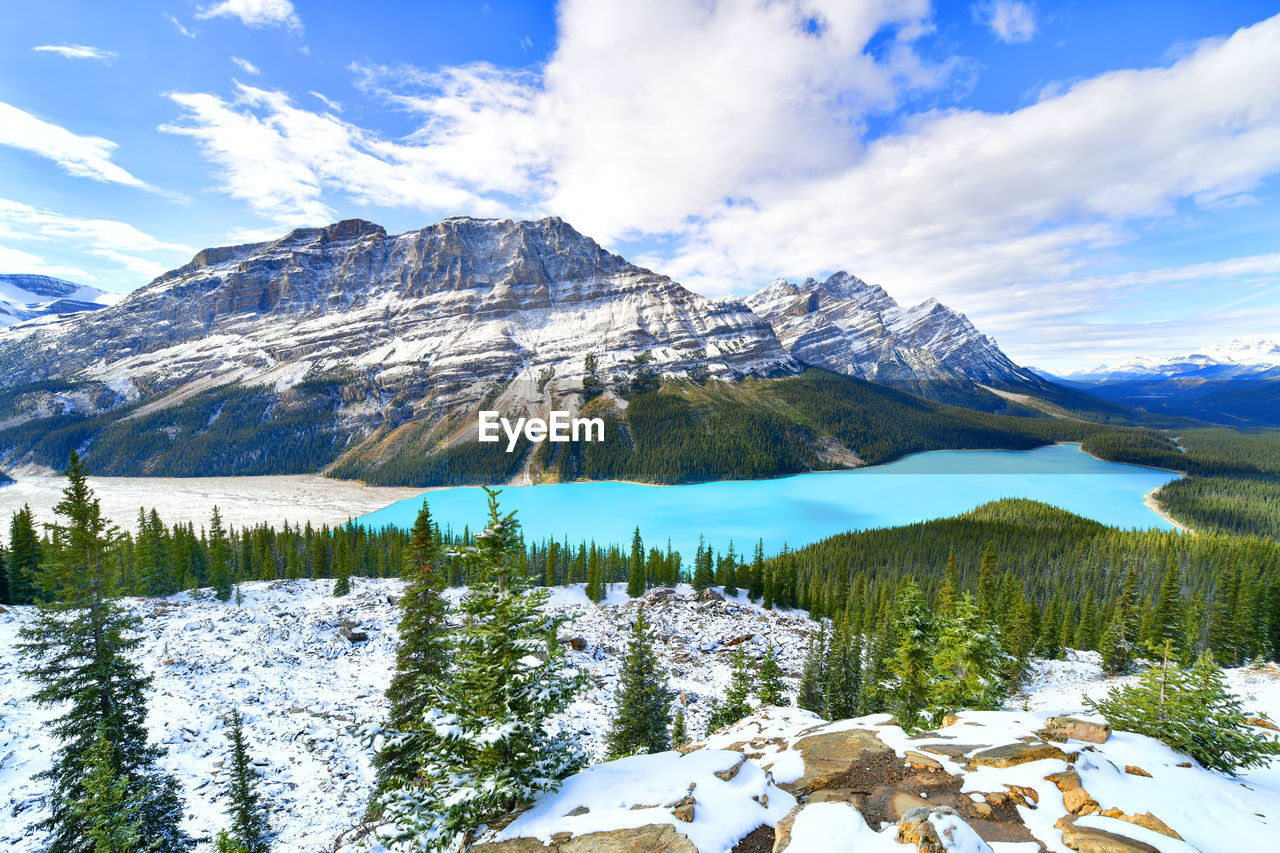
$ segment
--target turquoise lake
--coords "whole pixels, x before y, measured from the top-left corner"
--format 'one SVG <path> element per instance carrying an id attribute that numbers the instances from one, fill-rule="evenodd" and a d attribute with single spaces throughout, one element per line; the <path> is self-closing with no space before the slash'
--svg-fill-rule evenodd
<path id="1" fill-rule="evenodd" d="M 720 551 L 732 540 L 740 552 L 763 538 L 767 554 L 777 553 L 785 543 L 793 549 L 847 530 L 895 526 L 956 515 L 989 501 L 1013 497 L 1036 499 L 1119 528 L 1173 529 L 1169 523 L 1143 503 L 1144 495 L 1178 476 L 1164 470 L 1101 461 L 1081 451 L 1078 444 L 1062 444 L 1024 451 L 941 451 L 916 454 L 887 465 L 846 471 L 808 473 L 770 480 L 722 481 L 676 486 L 652 486 L 613 482 L 503 487 L 500 499 L 503 510 L 516 510 L 527 538 L 628 543 L 637 525 L 647 546 L 671 544 L 690 559 L 701 535 Z M 357 519 L 363 526 L 411 526 L 424 498 L 436 522 L 460 532 L 465 524 L 477 530 L 486 518 L 485 494 L 478 486 L 427 491 L 422 497 L 401 501 Z"/>

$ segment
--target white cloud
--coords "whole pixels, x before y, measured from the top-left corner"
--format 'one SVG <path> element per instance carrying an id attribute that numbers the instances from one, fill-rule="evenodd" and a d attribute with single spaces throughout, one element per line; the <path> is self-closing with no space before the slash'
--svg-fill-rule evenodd
<path id="1" fill-rule="evenodd" d="M 253 75 L 260 75 L 261 72 L 259 68 L 249 61 L 240 57 L 232 56 L 231 61 L 246 73 Z"/>
<path id="2" fill-rule="evenodd" d="M 312 90 L 308 93 L 319 100 L 330 110 L 336 112 L 342 112 L 342 106 L 338 103 L 325 96 L 326 95 L 314 90 Z"/>
<path id="3" fill-rule="evenodd" d="M 0 101 L 0 144 L 18 148 L 50 159 L 71 175 L 90 178 L 94 180 L 144 188 L 149 186 L 110 160 L 118 144 L 100 137 L 78 135 L 58 125 L 53 124 L 6 103 Z"/>
<path id="4" fill-rule="evenodd" d="M 300 29 L 302 25 L 290 0 L 221 0 L 223 1 L 201 9 L 196 16 L 200 18 L 210 18 L 222 16 L 233 16 L 239 18 L 246 26 L 258 27 L 282 26 L 295 30 Z"/>
<path id="5" fill-rule="evenodd" d="M 196 38 L 196 32 L 188 28 L 179 21 L 173 14 L 167 13 L 163 13 L 163 16 L 173 24 L 182 35 L 191 38 Z"/>
<path id="6" fill-rule="evenodd" d="M 95 47 L 82 45 L 41 45 L 32 48 L 33 51 L 53 53 L 67 58 L 80 59 L 91 59 L 109 62 L 119 56 L 115 52 Z"/>
<path id="7" fill-rule="evenodd" d="M 1028 4 L 1017 0 L 984 0 L 972 6 L 972 12 L 975 20 L 988 26 L 999 40 L 1008 43 L 1028 42 L 1034 35 L 1037 27 L 1034 14 Z"/>
<path id="8" fill-rule="evenodd" d="M 76 218 L 0 197 L 0 267 L 17 270 L 16 264 L 22 263 L 21 271 L 68 275 L 81 280 L 93 278 L 80 268 L 67 265 L 46 263 L 42 257 L 50 251 L 65 255 L 85 255 L 105 260 L 121 269 L 123 282 L 135 286 L 171 268 L 176 258 L 190 256 L 195 250 L 185 245 L 160 240 L 126 223 L 112 220 Z M 164 262 L 149 256 L 157 253 L 164 257 Z M 34 249 L 41 254 L 36 254 L 25 249 Z M 14 244 L 23 244 L 24 250 Z"/>

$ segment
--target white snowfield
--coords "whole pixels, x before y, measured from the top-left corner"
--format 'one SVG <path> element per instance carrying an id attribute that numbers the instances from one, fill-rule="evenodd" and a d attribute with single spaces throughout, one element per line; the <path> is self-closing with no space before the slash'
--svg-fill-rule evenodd
<path id="1" fill-rule="evenodd" d="M 168 749 L 164 764 L 184 786 L 191 834 L 206 839 L 224 825 L 228 717 L 234 707 L 241 710 L 282 853 L 309 853 L 332 848 L 336 838 L 361 820 L 372 779 L 370 758 L 350 728 L 385 716 L 384 694 L 394 662 L 400 581 L 355 579 L 351 596 L 333 599 L 330 580 L 243 584 L 241 605 L 179 595 L 166 600 L 128 600 L 143 620 L 144 642 L 138 658 L 153 680 L 149 720 L 153 740 Z M 745 739 L 732 732 L 710 739 L 701 758 L 673 753 L 615 762 L 588 770 L 512 824 L 542 835 L 559 831 L 556 822 L 579 805 L 591 803 L 588 816 L 610 829 L 652 823 L 669 809 L 631 811 L 630 805 L 663 806 L 681 797 L 692 780 L 710 797 L 694 822 L 676 825 L 705 853 L 726 850 L 762 820 L 772 825 L 791 808 L 790 795 L 773 787 L 799 777 L 798 754 L 762 749 L 754 764 L 723 783 L 715 774 L 733 742 Z M 1280 837 L 1280 765 L 1233 780 L 1201 770 L 1175 767 L 1187 759 L 1144 737 L 1117 735 L 1099 748 L 1097 766 L 1079 766 L 1089 792 L 1101 802 L 1111 794 L 1130 811 L 1151 808 L 1202 852 L 1268 849 L 1266 839 Z M 704 734 L 710 702 L 728 682 L 732 652 L 739 646 L 754 658 L 772 642 L 792 686 L 796 684 L 812 624 L 803 612 L 767 612 L 743 599 L 697 602 L 688 586 L 669 593 L 654 590 L 647 599 L 656 645 L 693 736 Z M 554 724 L 580 733 L 588 750 L 599 756 L 637 603 L 614 590 L 602 605 L 590 603 L 579 586 L 552 589 L 548 609 L 571 616 L 560 635 L 570 662 L 589 674 L 589 688 Z M 28 826 L 45 814 L 39 800 L 45 788 L 31 776 L 48 767 L 56 745 L 45 732 L 52 710 L 35 708 L 28 700 L 34 686 L 20 676 L 20 662 L 10 650 L 0 660 L 0 849 L 24 853 L 40 849 Z M 1072 660 L 1039 664 L 1029 696 L 1012 698 L 1010 707 L 1030 706 L 1035 712 L 965 715 L 981 725 L 964 733 L 1013 740 L 1039 727 L 1046 712 L 1079 712 L 1082 692 L 1099 695 L 1107 688 L 1093 654 L 1072 655 Z M 792 829 L 803 838 L 859 838 L 868 850 L 906 850 L 878 827 L 855 828 L 860 817 L 832 809 L 829 823 L 820 810 Z M 1245 697 L 1246 708 L 1280 718 L 1280 668 L 1229 671 L 1232 688 Z M 772 735 L 788 737 L 818 723 L 814 715 L 794 709 L 773 709 Z M 32 616 L 31 608 L 9 608 L 0 614 L 0 648 L 14 650 L 19 627 Z M 1153 780 L 1115 775 L 1113 765 L 1138 764 L 1153 774 Z M 1044 775 L 1037 762 L 1026 771 L 1028 787 L 1045 786 Z M 920 743 L 879 735 L 899 753 Z M 1223 816 L 1239 812 L 1248 818 L 1222 833 Z M 825 850 L 816 843 L 788 850 L 809 853 Z M 1024 853 L 1015 846 L 995 845 L 995 853 Z M 1161 851 L 1188 850 L 1162 839 Z M 869 725 L 881 717 L 833 725 Z"/>
<path id="2" fill-rule="evenodd" d="M 208 525 L 214 505 L 218 507 L 225 525 L 240 528 L 264 523 L 279 526 L 284 522 L 332 526 L 429 491 L 423 488 L 367 486 L 357 481 L 336 480 L 314 475 L 281 475 L 273 476 L 176 478 L 154 477 L 90 477 L 88 482 L 101 504 L 104 517 L 126 530 L 135 531 L 139 507 L 156 508 L 166 524 L 193 523 L 197 530 Z M 30 505 L 38 523 L 55 521 L 53 507 L 61 500 L 66 478 L 49 473 L 29 474 L 11 471 L 17 482 L 0 488 L 0 537 L 6 542 L 12 515 L 24 505 Z"/>

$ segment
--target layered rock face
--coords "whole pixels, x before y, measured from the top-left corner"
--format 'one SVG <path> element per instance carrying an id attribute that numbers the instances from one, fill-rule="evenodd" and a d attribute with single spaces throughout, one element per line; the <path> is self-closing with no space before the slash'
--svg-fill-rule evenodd
<path id="1" fill-rule="evenodd" d="M 187 265 L 163 275 L 110 309 L 48 325 L 11 330 L 0 342 L 4 386 L 53 377 L 100 380 L 129 400 L 198 381 L 202 387 L 236 380 L 282 388 L 344 371 L 377 389 L 373 409 L 395 397 L 442 410 L 475 403 L 498 383 L 523 380 L 530 398 L 542 396 L 548 376 L 581 380 L 587 355 L 596 355 L 602 372 L 639 357 L 652 358 L 651 369 L 665 375 L 681 375 L 696 366 L 719 378 L 794 372 L 797 368 L 767 325 L 741 304 L 714 302 L 608 252 L 557 218 L 526 222 L 459 217 L 396 236 L 362 219 L 295 231 L 277 241 L 204 250 Z"/>
<path id="2" fill-rule="evenodd" d="M 785 347 L 793 356 L 809 364 L 929 396 L 929 389 L 938 385 L 1007 384 L 1037 387 L 1043 383 L 1037 376 L 1013 363 L 990 337 L 981 334 L 965 316 L 932 299 L 910 308 L 903 308 L 881 288 L 841 271 L 823 281 L 808 279 L 798 284 L 782 280 L 773 282 L 746 299 L 747 306 L 771 324 Z"/>

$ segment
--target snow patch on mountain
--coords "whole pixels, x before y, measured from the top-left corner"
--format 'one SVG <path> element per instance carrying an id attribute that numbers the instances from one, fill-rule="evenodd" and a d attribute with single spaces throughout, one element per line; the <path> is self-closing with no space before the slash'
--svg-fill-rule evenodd
<path id="1" fill-rule="evenodd" d="M 105 291 L 48 276 L 32 274 L 0 274 L 0 328 L 43 318 L 55 318 L 63 315 L 96 310 L 112 305 L 123 299 L 125 295 Z"/>

